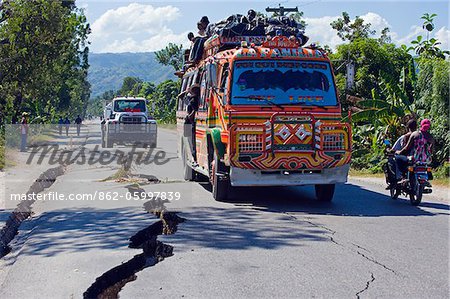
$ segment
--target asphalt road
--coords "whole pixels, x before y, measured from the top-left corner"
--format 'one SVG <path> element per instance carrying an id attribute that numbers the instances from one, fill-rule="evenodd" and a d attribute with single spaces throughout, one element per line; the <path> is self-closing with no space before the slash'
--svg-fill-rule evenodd
<path id="1" fill-rule="evenodd" d="M 164 151 L 163 164 L 133 165 L 124 177 L 122 167 L 116 163 L 72 163 L 43 194 L 107 194 L 119 200 L 51 201 L 36 201 L 33 205 L 34 216 L 24 222 L 11 246 L 12 252 L 0 260 L 0 298 L 81 298 L 86 291 L 104 286 L 106 298 L 119 294 L 120 298 L 226 298 L 235 297 L 267 298 L 271 297 L 292 298 L 449 298 L 449 197 L 426 195 L 420 207 L 412 207 L 406 199 L 391 200 L 382 186 L 360 179 L 338 186 L 333 203 L 322 203 L 315 200 L 312 187 L 284 188 L 241 188 L 233 190 L 230 202 L 217 202 L 213 200 L 207 183 L 183 182 L 181 162 L 176 156 L 176 132 L 159 130 L 157 152 Z M 162 254 L 160 245 L 154 256 L 148 255 L 149 249 L 144 245 L 145 263 L 140 263 L 143 249 L 128 248 L 130 237 L 149 240 L 159 217 L 147 211 L 152 210 L 174 212 L 185 219 L 169 234 L 157 236 L 158 241 L 171 246 L 172 254 Z M 98 126 L 93 126 L 88 132 L 84 153 L 80 156 L 101 155 Z M 115 150 L 129 152 L 131 148 L 119 146 L 108 151 L 120 156 Z M 179 200 L 161 200 L 171 192 L 180 196 Z M 133 192 L 140 196 L 131 198 Z"/>

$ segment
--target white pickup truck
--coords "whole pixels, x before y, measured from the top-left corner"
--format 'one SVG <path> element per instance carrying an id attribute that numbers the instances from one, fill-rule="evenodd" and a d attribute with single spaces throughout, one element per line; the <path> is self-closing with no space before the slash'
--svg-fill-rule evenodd
<path id="1" fill-rule="evenodd" d="M 104 108 L 104 115 L 102 123 L 102 147 L 111 148 L 116 144 L 121 144 L 132 143 L 130 144 L 146 147 L 156 147 L 157 143 L 157 122 L 149 114 L 146 103 L 147 102 L 145 98 L 128 97 L 119 97 L 114 99 Z"/>

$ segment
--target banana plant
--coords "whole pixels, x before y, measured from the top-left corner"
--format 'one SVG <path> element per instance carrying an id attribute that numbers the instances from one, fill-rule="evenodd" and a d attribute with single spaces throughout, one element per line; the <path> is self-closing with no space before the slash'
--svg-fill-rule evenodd
<path id="1" fill-rule="evenodd" d="M 379 85 L 381 92 L 378 94 L 376 90 L 372 88 L 372 98 L 359 101 L 357 104 L 362 110 L 354 114 L 352 117 L 353 122 L 358 123 L 372 123 L 376 128 L 383 129 L 386 137 L 395 138 L 401 129 L 402 120 L 408 115 L 413 114 L 413 104 L 407 94 L 402 81 L 398 82 L 393 82 L 381 77 L 381 81 Z M 404 77 L 406 72 L 402 72 Z"/>

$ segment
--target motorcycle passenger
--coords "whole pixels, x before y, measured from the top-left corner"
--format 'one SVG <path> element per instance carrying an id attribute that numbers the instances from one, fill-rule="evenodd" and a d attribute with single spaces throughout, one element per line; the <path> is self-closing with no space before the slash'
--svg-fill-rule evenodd
<path id="1" fill-rule="evenodd" d="M 413 132 L 402 149 L 396 151 L 396 164 L 398 169 L 401 173 L 405 173 L 407 169 L 408 163 L 408 156 L 413 156 L 414 161 L 419 162 L 425 162 L 430 163 L 431 155 L 434 143 L 434 139 L 430 133 L 428 132 L 430 128 L 431 124 L 430 119 L 423 119 L 420 126 L 420 130 Z"/>

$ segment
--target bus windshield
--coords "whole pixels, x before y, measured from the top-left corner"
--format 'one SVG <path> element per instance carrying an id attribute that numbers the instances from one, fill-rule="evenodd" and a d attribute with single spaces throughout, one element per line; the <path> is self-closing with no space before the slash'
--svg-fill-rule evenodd
<path id="1" fill-rule="evenodd" d="M 144 100 L 116 100 L 114 103 L 114 111 L 119 112 L 145 112 L 146 110 L 145 104 L 146 104 Z"/>
<path id="2" fill-rule="evenodd" d="M 236 105 L 259 105 L 263 104 L 288 105 L 334 106 L 337 105 L 336 93 L 332 75 L 330 68 L 330 64 L 326 62 L 306 61 L 268 61 L 254 60 L 252 61 L 236 61 L 234 65 L 231 104 Z"/>

